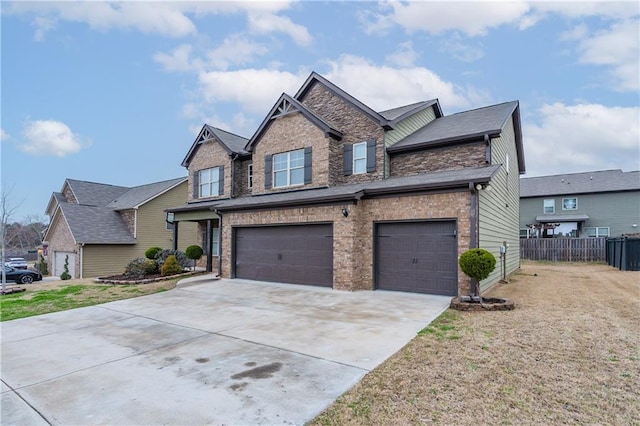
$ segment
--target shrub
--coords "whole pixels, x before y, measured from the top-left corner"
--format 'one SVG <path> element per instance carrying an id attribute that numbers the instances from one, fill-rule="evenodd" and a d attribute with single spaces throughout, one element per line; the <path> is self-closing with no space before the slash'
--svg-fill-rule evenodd
<path id="1" fill-rule="evenodd" d="M 179 265 L 175 255 L 169 255 L 165 260 L 161 268 L 161 273 L 163 276 L 170 275 L 174 275 L 182 272 L 183 268 Z"/>
<path id="2" fill-rule="evenodd" d="M 163 250 L 162 248 L 158 247 L 149 247 L 145 252 L 145 257 L 148 259 L 155 260 L 157 257 L 158 253 L 162 252 Z"/>
<path id="3" fill-rule="evenodd" d="M 63 273 L 60 276 L 61 280 L 68 280 L 72 278 L 69 272 L 69 257 L 70 256 L 66 255 L 63 269 Z"/>
<path id="4" fill-rule="evenodd" d="M 48 268 L 48 264 L 41 253 L 39 262 L 36 265 L 37 268 L 43 276 L 45 276 L 49 274 Z"/>
<path id="5" fill-rule="evenodd" d="M 459 263 L 460 268 L 465 274 L 479 282 L 487 278 L 491 272 L 495 269 L 496 261 L 495 257 L 491 253 L 484 249 L 477 248 L 475 249 L 471 249 L 465 252 L 460 256 Z"/>
<path id="6" fill-rule="evenodd" d="M 166 259 L 170 256 L 175 256 L 177 263 L 184 269 L 188 268 L 191 263 L 189 259 L 184 252 L 177 250 L 166 249 L 168 250 L 163 250 L 157 254 L 156 260 L 160 268 L 162 267 Z"/>
<path id="7" fill-rule="evenodd" d="M 195 269 L 195 265 L 197 260 L 201 258 L 203 254 L 203 250 L 200 246 L 196 245 L 191 245 L 186 248 L 185 253 L 186 256 L 194 261 L 193 266 L 194 270 Z"/>
<path id="8" fill-rule="evenodd" d="M 138 279 L 142 278 L 147 275 L 153 274 L 158 272 L 158 264 L 154 260 L 143 258 L 136 258 L 131 261 L 125 268 L 124 275 L 131 278 Z"/>

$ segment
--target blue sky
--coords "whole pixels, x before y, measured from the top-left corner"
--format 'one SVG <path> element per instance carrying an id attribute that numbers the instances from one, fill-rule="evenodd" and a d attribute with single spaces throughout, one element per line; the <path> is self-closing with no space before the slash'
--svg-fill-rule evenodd
<path id="1" fill-rule="evenodd" d="M 180 164 L 204 122 L 249 138 L 282 92 L 293 95 L 311 71 L 317 71 L 374 109 L 382 110 L 426 99 L 438 98 L 446 114 L 512 100 L 520 100 L 527 176 L 619 168 L 627 171 L 640 169 L 640 92 L 639 61 L 640 5 L 636 2 L 135 2 L 1 2 L 1 147 L 2 185 L 15 209 L 13 221 L 43 214 L 52 192 L 60 190 L 65 178 L 131 186 L 187 175 Z"/>

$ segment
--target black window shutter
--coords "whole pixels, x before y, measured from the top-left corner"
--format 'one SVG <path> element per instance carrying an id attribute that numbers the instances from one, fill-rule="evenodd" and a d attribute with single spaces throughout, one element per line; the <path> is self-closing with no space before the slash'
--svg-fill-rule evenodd
<path id="1" fill-rule="evenodd" d="M 195 171 L 193 177 L 192 182 L 193 180 L 193 191 L 192 198 L 195 199 L 199 198 L 199 171 Z"/>
<path id="2" fill-rule="evenodd" d="M 219 166 L 219 182 L 218 195 L 223 195 L 224 193 L 224 166 Z"/>
<path id="3" fill-rule="evenodd" d="M 374 140 L 368 140 L 367 143 L 367 173 L 374 172 L 376 168 L 376 141 Z"/>
<path id="4" fill-rule="evenodd" d="M 312 181 L 312 147 L 307 147 L 304 151 L 304 183 L 309 185 Z"/>
<path id="5" fill-rule="evenodd" d="M 265 189 L 271 189 L 272 185 L 272 155 L 265 155 Z"/>
<path id="6" fill-rule="evenodd" d="M 345 144 L 344 147 L 344 167 L 343 165 L 344 171 L 344 175 L 347 176 L 352 174 L 353 172 L 353 145 L 351 144 Z"/>

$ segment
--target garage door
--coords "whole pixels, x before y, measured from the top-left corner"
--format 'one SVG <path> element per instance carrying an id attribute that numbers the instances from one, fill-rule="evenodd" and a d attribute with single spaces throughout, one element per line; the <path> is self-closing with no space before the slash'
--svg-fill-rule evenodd
<path id="1" fill-rule="evenodd" d="M 333 279 L 333 232 L 331 224 L 300 225 L 235 228 L 235 277 L 240 278 L 267 281 L 332 287 Z"/>
<path id="2" fill-rule="evenodd" d="M 456 227 L 455 221 L 437 221 L 432 222 L 383 223 L 377 225 L 376 242 L 376 287 L 380 289 L 416 292 L 443 295 L 457 295 L 457 250 Z"/>
<path id="3" fill-rule="evenodd" d="M 65 260 L 68 255 L 68 267 L 69 273 L 74 279 L 75 269 L 75 258 L 76 254 L 72 252 L 55 252 L 54 261 L 54 267 L 53 276 L 59 276 L 63 273 Z"/>

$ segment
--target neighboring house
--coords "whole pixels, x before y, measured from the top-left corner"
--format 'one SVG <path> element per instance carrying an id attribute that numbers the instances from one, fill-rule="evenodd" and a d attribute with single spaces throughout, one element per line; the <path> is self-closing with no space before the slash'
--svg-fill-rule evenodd
<path id="1" fill-rule="evenodd" d="M 640 232 L 640 171 L 624 172 L 621 169 L 526 178 L 520 180 L 520 238 L 584 237 L 598 237 L 619 236 L 625 234 L 634 234 Z"/>
<path id="2" fill-rule="evenodd" d="M 165 209 L 187 199 L 187 178 L 184 177 L 130 188 L 76 180 L 66 179 L 60 192 L 54 192 L 45 211 L 50 217 L 50 223 L 44 238 L 48 248 L 48 264 L 51 275 L 58 276 L 63 272 L 65 257 L 69 258 L 69 273 L 75 278 L 94 277 L 122 273 L 129 262 L 136 257 L 142 257 L 149 247 L 173 248 L 173 226 L 166 222 Z M 194 226 L 183 226 L 180 248 L 196 243 Z"/>
<path id="3" fill-rule="evenodd" d="M 249 140 L 205 124 L 182 163 L 188 170 L 190 184 L 188 203 L 169 209 L 178 231 L 185 223 L 198 222 L 210 269 L 219 268 L 223 277 L 325 286 L 343 290 L 386 289 L 448 295 L 469 294 L 470 282 L 458 268 L 458 256 L 469 248 L 484 247 L 498 257 L 504 241 L 511 247 L 506 258 L 507 274 L 518 268 L 519 174 L 525 172 L 518 102 L 510 102 L 445 116 L 437 99 L 376 112 L 318 74 L 312 73 L 294 97 L 283 93 Z M 501 279 L 500 267 L 482 285 L 486 289 Z"/>

